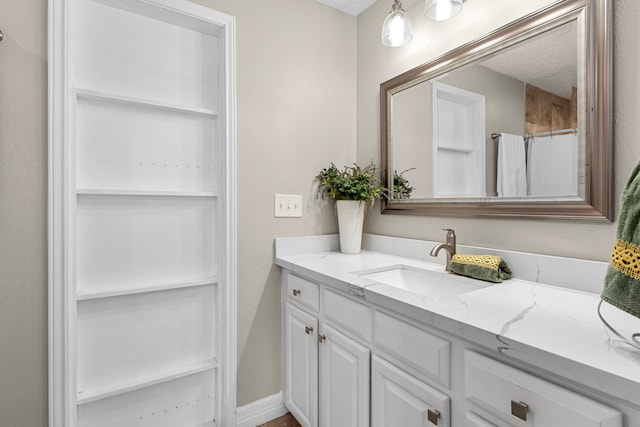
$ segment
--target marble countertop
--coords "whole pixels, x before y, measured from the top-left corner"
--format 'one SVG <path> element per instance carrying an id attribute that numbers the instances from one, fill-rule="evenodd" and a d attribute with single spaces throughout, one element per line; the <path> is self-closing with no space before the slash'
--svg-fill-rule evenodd
<path id="1" fill-rule="evenodd" d="M 640 352 L 623 343 L 605 328 L 596 313 L 600 295 L 515 278 L 493 285 L 458 276 L 462 280 L 481 283 L 484 287 L 448 300 L 438 301 L 398 288 L 375 282 L 356 273 L 398 265 L 405 265 L 435 271 L 447 276 L 443 265 L 371 251 L 364 251 L 357 255 L 346 255 L 333 250 L 307 251 L 300 247 L 300 254 L 289 251 L 276 251 L 276 265 L 309 278 L 360 296 L 366 300 L 403 314 L 465 340 L 500 352 L 509 357 L 541 368 L 549 373 L 571 379 L 578 383 L 624 400 L 638 407 L 640 403 Z M 613 307 L 607 306 L 602 311 L 609 322 L 640 332 L 640 321 Z"/>

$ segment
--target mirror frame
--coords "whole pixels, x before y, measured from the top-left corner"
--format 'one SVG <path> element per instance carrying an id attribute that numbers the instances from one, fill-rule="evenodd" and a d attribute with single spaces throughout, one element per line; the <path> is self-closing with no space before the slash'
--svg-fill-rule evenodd
<path id="1" fill-rule="evenodd" d="M 585 198 L 581 201 L 485 201 L 457 199 L 416 199 L 410 202 L 395 201 L 391 199 L 381 201 L 381 213 L 386 214 L 402 214 L 436 216 L 513 217 L 565 220 L 613 221 L 613 168 L 612 43 L 612 6 L 610 0 L 561 0 L 540 10 L 527 15 L 476 40 L 461 46 L 432 61 L 416 67 L 380 84 L 380 125 L 382 178 L 390 189 L 393 182 L 393 167 L 388 164 L 391 152 L 391 109 L 392 95 L 408 87 L 433 78 L 539 33 L 575 19 L 584 11 L 586 62 L 585 88 L 578 88 L 585 91 L 585 109 L 581 112 L 585 130 L 586 184 Z"/>

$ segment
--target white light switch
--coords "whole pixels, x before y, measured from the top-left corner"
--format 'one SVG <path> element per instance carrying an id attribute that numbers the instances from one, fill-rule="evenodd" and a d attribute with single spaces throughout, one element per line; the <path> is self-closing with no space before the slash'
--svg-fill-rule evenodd
<path id="1" fill-rule="evenodd" d="M 302 195 L 293 195 L 275 194 L 274 217 L 302 217 Z"/>

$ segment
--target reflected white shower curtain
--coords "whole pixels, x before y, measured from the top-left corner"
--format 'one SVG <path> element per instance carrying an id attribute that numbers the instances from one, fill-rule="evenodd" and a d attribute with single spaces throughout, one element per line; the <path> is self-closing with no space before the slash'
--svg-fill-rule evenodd
<path id="1" fill-rule="evenodd" d="M 543 137 L 531 139 L 528 144 L 527 169 L 530 195 L 543 196 L 574 196 L 578 194 L 578 139 L 576 134 L 567 134 L 547 137 Z"/>
<path id="2" fill-rule="evenodd" d="M 504 197 L 523 196 L 527 194 L 527 187 L 526 166 L 524 138 L 522 136 L 503 133 L 501 133 L 498 147 L 497 172 L 497 190 L 498 196 Z"/>

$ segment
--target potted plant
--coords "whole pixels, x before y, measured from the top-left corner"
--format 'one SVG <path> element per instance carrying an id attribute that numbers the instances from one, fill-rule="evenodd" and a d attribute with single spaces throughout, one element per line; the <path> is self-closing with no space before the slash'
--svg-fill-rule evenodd
<path id="1" fill-rule="evenodd" d="M 317 194 L 319 198 L 328 198 L 335 201 L 338 219 L 341 253 L 354 254 L 360 253 L 362 237 L 362 230 L 365 208 L 386 194 L 386 189 L 380 183 L 375 173 L 376 168 L 372 161 L 367 167 L 361 167 L 356 164 L 339 169 L 332 162 L 329 168 L 322 169 L 316 177 L 317 185 Z"/>

